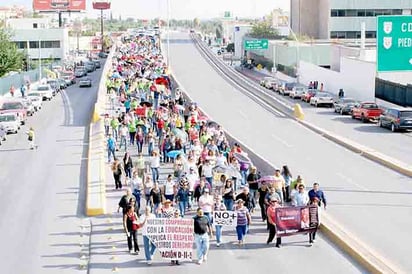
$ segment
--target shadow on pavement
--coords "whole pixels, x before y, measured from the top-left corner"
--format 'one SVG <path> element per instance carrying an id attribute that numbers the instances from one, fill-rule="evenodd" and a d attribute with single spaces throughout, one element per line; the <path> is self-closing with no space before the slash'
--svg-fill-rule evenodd
<path id="1" fill-rule="evenodd" d="M 371 133 L 388 134 L 393 134 L 390 130 L 384 129 L 381 128 L 375 125 L 371 124 L 368 125 L 366 125 L 353 128 L 357 131 Z"/>

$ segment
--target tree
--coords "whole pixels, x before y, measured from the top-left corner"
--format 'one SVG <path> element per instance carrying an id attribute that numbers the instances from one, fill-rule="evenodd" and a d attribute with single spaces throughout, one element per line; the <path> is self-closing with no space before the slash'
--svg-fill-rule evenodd
<path id="1" fill-rule="evenodd" d="M 23 52 L 19 51 L 14 43 L 10 41 L 10 34 L 4 29 L 0 29 L 0 77 L 2 77 L 9 72 L 14 71 L 20 71 L 23 66 Z"/>
<path id="2" fill-rule="evenodd" d="M 263 22 L 258 22 L 253 25 L 249 35 L 254 38 L 260 38 L 273 39 L 278 38 L 278 32 L 272 26 L 270 22 L 266 21 L 261 21 Z"/>

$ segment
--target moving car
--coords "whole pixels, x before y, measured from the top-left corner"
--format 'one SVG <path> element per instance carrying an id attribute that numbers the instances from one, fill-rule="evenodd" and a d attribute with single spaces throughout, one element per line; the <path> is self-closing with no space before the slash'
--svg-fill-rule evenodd
<path id="1" fill-rule="evenodd" d="M 82 68 L 77 68 L 74 73 L 75 77 L 79 78 L 83 77 L 87 75 L 87 73 L 86 69 Z"/>
<path id="2" fill-rule="evenodd" d="M 93 61 L 95 64 L 96 69 L 97 69 L 101 68 L 101 64 L 100 60 L 93 60 Z"/>
<path id="3" fill-rule="evenodd" d="M 30 98 L 31 101 L 35 111 L 37 111 L 41 109 L 42 107 L 42 95 L 40 93 L 36 92 L 32 92 L 27 95 L 27 98 Z"/>
<path id="4" fill-rule="evenodd" d="M 325 92 L 318 92 L 313 96 L 311 97 L 310 101 L 310 105 L 312 105 L 316 107 L 323 106 L 333 107 L 334 101 L 334 100 L 331 95 Z"/>
<path id="5" fill-rule="evenodd" d="M 96 66 L 94 62 L 93 61 L 89 61 L 85 63 L 85 68 L 88 73 L 90 72 L 94 72 L 96 70 Z"/>
<path id="6" fill-rule="evenodd" d="M 346 114 L 350 114 L 352 112 L 352 108 L 354 107 L 357 102 L 357 101 L 351 98 L 340 98 L 336 100 L 335 99 L 334 105 L 333 103 L 335 113 L 339 113 L 342 115 Z"/>
<path id="7" fill-rule="evenodd" d="M 79 87 L 90 87 L 92 86 L 92 82 L 91 78 L 87 77 L 84 78 L 79 81 Z"/>
<path id="8" fill-rule="evenodd" d="M 0 125 L 6 133 L 17 133 L 20 128 L 21 121 L 17 115 L 16 113 L 8 113 L 6 114 L 0 114 Z"/>
<path id="9" fill-rule="evenodd" d="M 1 103 L 0 108 L 0 114 L 3 114 L 12 113 L 18 116 L 19 120 L 23 126 L 26 122 L 27 116 L 27 111 L 23 103 L 19 100 L 12 100 L 10 101 L 5 101 Z"/>
<path id="10" fill-rule="evenodd" d="M 361 121 L 365 123 L 369 121 L 374 121 L 378 120 L 380 116 L 383 112 L 382 110 L 376 103 L 372 102 L 363 102 L 359 104 L 357 104 L 352 108 L 352 112 L 351 115 L 353 119 L 361 119 Z"/>
<path id="11" fill-rule="evenodd" d="M 306 90 L 307 89 L 303 86 L 296 86 L 290 91 L 289 96 L 290 98 L 295 99 L 301 99 L 304 94 L 305 94 Z"/>
<path id="12" fill-rule="evenodd" d="M 392 132 L 394 132 L 400 130 L 405 130 L 412 129 L 412 108 L 407 109 L 389 108 L 388 108 L 381 114 L 378 121 L 378 125 L 381 127 L 385 127 L 390 128 Z"/>

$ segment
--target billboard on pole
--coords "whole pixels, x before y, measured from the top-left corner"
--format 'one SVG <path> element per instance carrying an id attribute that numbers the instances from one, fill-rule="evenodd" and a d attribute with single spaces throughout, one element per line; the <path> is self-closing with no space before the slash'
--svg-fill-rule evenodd
<path id="1" fill-rule="evenodd" d="M 86 8 L 86 0 L 33 0 L 33 10 L 36 11 L 48 12 L 57 11 L 84 11 Z"/>

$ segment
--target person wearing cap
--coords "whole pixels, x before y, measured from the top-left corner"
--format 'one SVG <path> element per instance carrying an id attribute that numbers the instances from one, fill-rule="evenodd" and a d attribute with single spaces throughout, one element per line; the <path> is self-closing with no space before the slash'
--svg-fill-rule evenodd
<path id="1" fill-rule="evenodd" d="M 245 236 L 246 236 L 247 231 L 247 227 L 251 224 L 251 216 L 248 209 L 244 206 L 244 200 L 240 199 L 237 199 L 236 201 L 235 212 L 236 216 L 237 214 L 237 221 L 236 230 L 238 242 L 239 245 L 243 245 Z"/>
<path id="2" fill-rule="evenodd" d="M 267 240 L 267 244 L 270 244 L 273 240 L 276 235 L 276 222 L 275 224 L 276 216 L 276 209 L 280 207 L 279 201 L 274 197 L 271 197 L 270 200 L 269 205 L 267 209 L 267 214 L 269 229 L 269 236 Z M 277 237 L 276 240 L 276 247 L 280 248 L 281 242 L 281 237 Z"/>
<path id="3" fill-rule="evenodd" d="M 206 187 L 202 196 L 200 196 L 198 203 L 200 208 L 201 208 L 205 216 L 209 219 L 209 223 L 211 224 L 212 220 L 212 208 L 214 203 L 213 198 L 213 196 L 208 192 L 210 192 L 209 188 Z"/>

